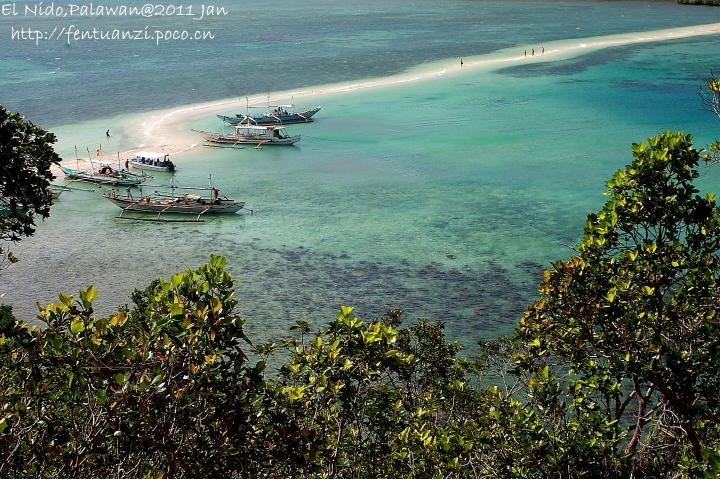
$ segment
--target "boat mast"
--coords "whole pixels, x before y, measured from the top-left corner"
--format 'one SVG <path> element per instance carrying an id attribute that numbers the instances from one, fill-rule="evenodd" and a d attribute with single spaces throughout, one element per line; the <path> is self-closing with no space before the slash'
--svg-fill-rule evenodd
<path id="1" fill-rule="evenodd" d="M 88 153 L 90 164 L 91 162 L 91 167 L 93 170 L 95 169 L 94 164 L 92 160 L 92 156 L 91 155 L 88 147 L 86 145 L 86 149 Z"/>

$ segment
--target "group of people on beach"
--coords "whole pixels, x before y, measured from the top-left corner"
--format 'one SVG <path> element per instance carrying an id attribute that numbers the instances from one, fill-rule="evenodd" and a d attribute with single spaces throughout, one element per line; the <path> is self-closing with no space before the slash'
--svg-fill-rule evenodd
<path id="1" fill-rule="evenodd" d="M 460 67 L 462 68 L 464 64 L 463 59 L 464 58 L 460 58 Z M 545 51 L 544 46 L 541 46 L 541 50 L 540 54 L 544 54 Z M 535 49 L 531 49 L 531 56 L 535 56 Z M 528 52 L 526 49 L 524 52 L 524 57 L 526 57 L 528 56 Z"/>
<path id="2" fill-rule="evenodd" d="M 541 54 L 544 54 L 545 51 L 544 46 L 541 46 Z M 531 49 L 531 56 L 535 56 L 535 49 Z M 524 56 L 527 57 L 528 55 L 528 53 L 526 49 L 524 52 Z"/>

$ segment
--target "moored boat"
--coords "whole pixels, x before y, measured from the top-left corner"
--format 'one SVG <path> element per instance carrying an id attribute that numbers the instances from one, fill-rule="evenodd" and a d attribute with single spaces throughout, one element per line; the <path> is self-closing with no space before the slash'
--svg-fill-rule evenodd
<path id="1" fill-rule="evenodd" d="M 114 186 L 134 186 L 139 185 L 144 182 L 147 176 L 139 175 L 123 170 L 114 169 L 108 165 L 104 165 L 99 168 L 86 170 L 75 170 L 65 167 L 61 167 L 67 178 L 76 181 L 81 181 Z"/>
<path id="2" fill-rule="evenodd" d="M 174 172 L 175 170 L 175 165 L 169 158 L 169 154 L 154 152 L 142 152 L 136 152 L 135 157 L 126 160 L 126 166 L 127 168 L 131 167 L 143 170 L 157 171 Z"/>
<path id="3" fill-rule="evenodd" d="M 244 144 L 267 145 L 292 145 L 301 139 L 300 135 L 291 136 L 287 134 L 284 126 L 261 126 L 249 124 L 245 122 L 237 125 L 233 133 L 216 133 L 197 130 L 192 130 L 204 136 L 207 142 L 225 144 Z"/>
<path id="4" fill-rule="evenodd" d="M 242 114 L 237 114 L 233 116 L 216 115 L 222 120 L 234 126 L 246 122 L 258 125 L 277 125 L 288 124 L 305 123 L 314 121 L 312 117 L 322 108 L 320 106 L 304 111 L 298 112 L 290 111 L 286 108 L 293 108 L 293 105 L 278 105 L 268 108 L 266 112 L 258 115 Z"/>
<path id="5" fill-rule="evenodd" d="M 116 190 L 102 196 L 122 208 L 122 213 L 116 218 L 156 221 L 190 221 L 197 222 L 202 221 L 201 216 L 208 214 L 228 214 L 235 213 L 244 208 L 245 203 L 235 201 L 219 194 L 219 190 L 213 187 L 207 188 L 181 187 L 171 186 L 172 194 L 167 194 L 156 191 L 151 194 L 134 198 L 129 190 L 126 197 L 118 196 Z M 161 214 L 187 214 L 198 215 L 195 220 L 182 220 L 160 219 Z M 158 213 L 156 218 L 143 218 L 122 216 L 127 212 Z M 193 193 L 175 194 L 175 189 L 191 190 L 199 192 L 210 191 L 208 195 Z"/>

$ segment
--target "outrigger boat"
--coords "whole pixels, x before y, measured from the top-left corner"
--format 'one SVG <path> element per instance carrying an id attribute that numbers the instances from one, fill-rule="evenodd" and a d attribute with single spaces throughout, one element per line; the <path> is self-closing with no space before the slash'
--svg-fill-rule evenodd
<path id="1" fill-rule="evenodd" d="M 197 130 L 192 130 L 203 136 L 209 143 L 228 144 L 253 144 L 258 146 L 269 145 L 292 145 L 301 139 L 301 135 L 290 136 L 286 133 L 284 126 L 263 126 L 253 125 L 245 122 L 237 125 L 233 133 L 216 133 Z"/>
<path id="2" fill-rule="evenodd" d="M 216 115 L 223 121 L 234 126 L 242 123 L 247 122 L 257 125 L 272 125 L 291 124 L 313 122 L 312 117 L 322 108 L 319 106 L 305 111 L 299 112 L 288 111 L 287 108 L 294 108 L 294 105 L 277 105 L 268 107 L 266 112 L 258 115 L 242 114 L 237 114 L 233 116 Z M 247 107 L 250 108 L 265 108 L 263 107 Z"/>
<path id="3" fill-rule="evenodd" d="M 126 160 L 126 167 L 131 167 L 143 170 L 157 171 L 174 172 L 175 170 L 175 165 L 169 158 L 169 154 L 153 152 L 141 152 L 136 152 L 135 157 Z"/>
<path id="4" fill-rule="evenodd" d="M 209 214 L 226 214 L 235 213 L 244 208 L 245 202 L 237 202 L 219 194 L 219 190 L 213 187 L 205 188 L 186 187 L 170 185 L 171 186 L 156 186 L 160 188 L 167 188 L 173 191 L 169 194 L 156 191 L 151 194 L 134 198 L 129 188 L 126 197 L 118 196 L 115 190 L 102 196 L 122 208 L 121 214 L 115 218 L 122 219 L 165 222 L 203 222 L 202 216 Z M 161 218 L 161 214 L 188 214 L 197 215 L 195 219 L 167 219 Z M 123 216 L 128 212 L 149 213 L 157 214 L 156 218 L 146 218 L 130 216 Z M 197 193 L 174 194 L 176 189 L 196 191 Z M 198 192 L 212 192 L 205 196 Z"/>
<path id="5" fill-rule="evenodd" d="M 123 170 L 114 169 L 108 165 L 102 165 L 100 168 L 87 170 L 75 170 L 65 167 L 61 167 L 67 178 L 71 180 L 116 186 L 137 186 L 144 182 L 149 177 L 145 175 L 140 175 Z"/>

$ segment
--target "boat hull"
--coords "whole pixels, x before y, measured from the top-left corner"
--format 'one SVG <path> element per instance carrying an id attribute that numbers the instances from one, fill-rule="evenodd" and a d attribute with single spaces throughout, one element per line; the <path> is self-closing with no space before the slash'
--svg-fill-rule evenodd
<path id="1" fill-rule="evenodd" d="M 171 170 L 169 167 L 139 163 L 130 161 L 128 165 L 136 169 L 154 171 L 172 172 L 175 169 Z"/>
<path id="2" fill-rule="evenodd" d="M 197 130 L 192 130 L 203 136 L 205 140 L 212 143 L 227 144 L 242 144 L 265 145 L 273 145 L 288 146 L 300 141 L 301 137 L 300 135 L 292 136 L 284 138 L 268 138 L 239 135 L 235 133 L 227 134 L 215 133 Z"/>
<path id="3" fill-rule="evenodd" d="M 120 198 L 106 195 L 104 197 L 112 202 L 125 211 L 132 212 L 183 214 L 228 214 L 235 213 L 244 208 L 245 202 L 232 202 L 228 200 L 219 200 L 221 204 L 200 204 L 194 205 L 189 202 L 185 203 L 161 202 L 144 202 L 141 200 L 136 200 L 124 198 Z"/>
<path id="4" fill-rule="evenodd" d="M 94 174 L 62 167 L 62 169 L 67 178 L 74 180 L 84 181 L 98 184 L 102 184 L 116 186 L 135 186 L 141 184 L 144 180 L 140 178 L 116 177 L 118 176 L 108 175 Z"/>
<path id="5" fill-rule="evenodd" d="M 230 116 L 216 115 L 222 120 L 234 126 L 243 121 L 248 120 L 252 123 L 258 125 L 284 125 L 291 124 L 306 123 L 314 121 L 312 118 L 322 107 L 318 107 L 302 112 L 272 115 L 265 114 L 252 116 L 239 114 L 234 116 Z"/>

